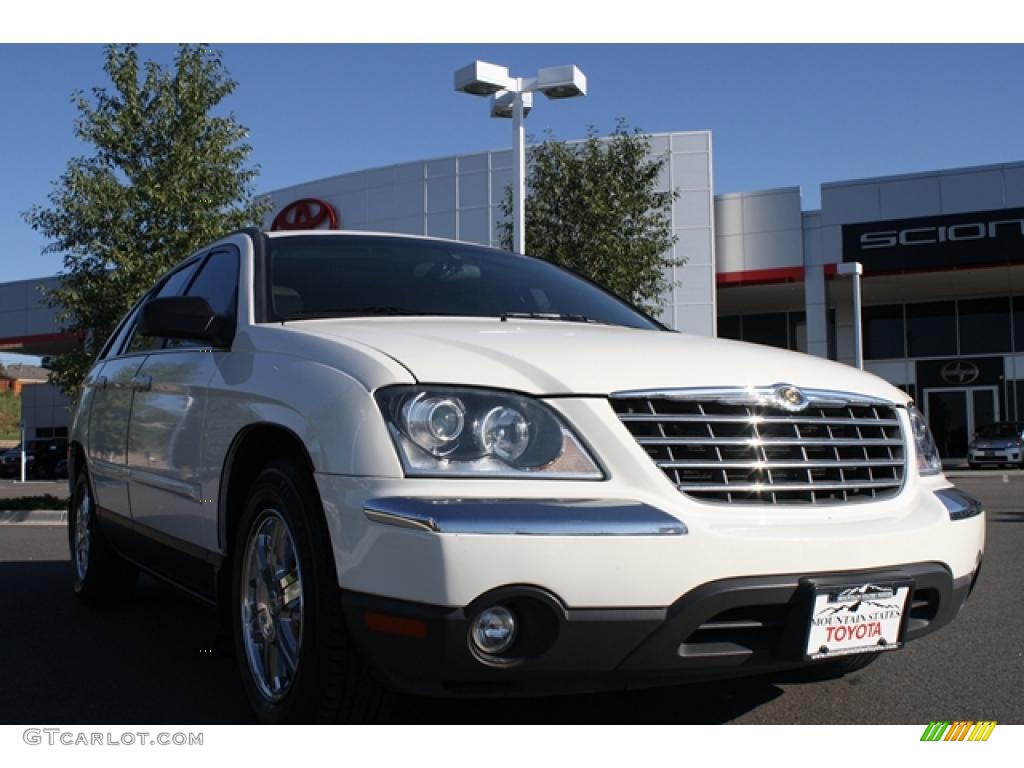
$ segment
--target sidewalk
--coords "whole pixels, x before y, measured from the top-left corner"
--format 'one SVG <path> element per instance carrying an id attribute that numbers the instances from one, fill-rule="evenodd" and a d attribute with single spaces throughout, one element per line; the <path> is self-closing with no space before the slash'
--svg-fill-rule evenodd
<path id="1" fill-rule="evenodd" d="M 32 510 L 8 511 L 0 510 L 0 527 L 11 525 L 25 525 L 54 526 L 67 525 L 67 510 Z"/>

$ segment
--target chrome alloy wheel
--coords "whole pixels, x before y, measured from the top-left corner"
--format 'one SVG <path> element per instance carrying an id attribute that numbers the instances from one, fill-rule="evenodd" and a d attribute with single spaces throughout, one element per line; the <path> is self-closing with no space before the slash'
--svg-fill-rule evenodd
<path id="1" fill-rule="evenodd" d="M 91 530 L 90 526 L 92 514 L 92 507 L 91 492 L 87 482 L 85 484 L 76 508 L 72 552 L 74 566 L 77 578 L 80 582 L 84 581 L 88 572 L 91 543 Z"/>
<path id="2" fill-rule="evenodd" d="M 249 535 L 244 554 L 244 567 L 241 583 L 241 628 L 248 664 L 254 681 L 262 696 L 271 702 L 279 702 L 286 696 L 295 678 L 302 641 L 303 615 L 302 575 L 292 534 L 280 511 L 269 509 L 264 511 L 261 522 Z"/>

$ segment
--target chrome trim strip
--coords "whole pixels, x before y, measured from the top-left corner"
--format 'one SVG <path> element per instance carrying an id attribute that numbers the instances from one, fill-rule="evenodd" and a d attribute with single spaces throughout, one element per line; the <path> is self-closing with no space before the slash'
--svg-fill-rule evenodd
<path id="1" fill-rule="evenodd" d="M 702 400 L 731 405 L 771 405 L 778 385 L 752 387 L 715 387 L 620 391 L 609 394 L 610 399 L 651 398 L 660 398 L 674 400 Z M 801 392 L 807 397 L 807 407 L 841 407 L 853 405 L 876 405 L 902 407 L 902 404 L 881 398 L 849 392 L 801 388 Z"/>
<path id="2" fill-rule="evenodd" d="M 972 518 L 984 513 L 983 503 L 973 496 L 954 487 L 933 491 L 947 509 L 951 520 L 955 521 Z"/>
<path id="3" fill-rule="evenodd" d="M 193 501 L 198 501 L 200 496 L 199 488 L 193 483 L 164 476 L 138 469 L 130 469 L 130 481 L 189 499 Z"/>
<path id="4" fill-rule="evenodd" d="M 787 483 L 723 483 L 719 484 L 705 483 L 681 483 L 676 487 L 683 492 L 744 493 L 756 492 L 761 493 L 771 493 L 791 491 L 820 491 L 878 489 L 899 487 L 902 481 L 898 479 L 886 480 L 833 482 Z"/>
<path id="5" fill-rule="evenodd" d="M 435 533 L 496 535 L 597 536 L 675 536 L 687 534 L 687 528 L 681 521 L 665 512 L 643 503 L 625 500 L 509 499 L 456 499 L 393 497 L 367 500 L 364 504 L 364 515 L 373 522 Z"/>
<path id="6" fill-rule="evenodd" d="M 688 460 L 656 461 L 657 466 L 664 469 L 744 469 L 769 471 L 779 469 L 821 469 L 874 468 L 902 468 L 903 462 L 886 459 L 874 459 L 872 460 L 827 460 L 805 461 L 794 460 L 764 461 L 746 461 L 732 460 L 716 461 Z"/>
<path id="7" fill-rule="evenodd" d="M 873 438 L 820 438 L 808 439 L 786 438 L 689 438 L 637 437 L 637 441 L 641 446 L 703 445 L 760 447 L 761 446 L 829 446 L 846 447 L 903 446 L 902 440 Z"/>
<path id="8" fill-rule="evenodd" d="M 94 476 L 111 481 L 127 481 L 129 474 L 129 469 L 125 464 L 109 462 L 94 456 L 90 458 L 89 468 Z"/>
<path id="9" fill-rule="evenodd" d="M 638 422 L 691 423 L 705 423 L 709 422 L 720 423 L 763 424 L 788 424 L 798 421 L 803 424 L 833 424 L 867 426 L 899 426 L 899 421 L 892 419 L 865 419 L 837 417 L 833 418 L 827 417 L 772 417 L 712 414 L 618 414 L 621 421 L 634 423 Z"/>

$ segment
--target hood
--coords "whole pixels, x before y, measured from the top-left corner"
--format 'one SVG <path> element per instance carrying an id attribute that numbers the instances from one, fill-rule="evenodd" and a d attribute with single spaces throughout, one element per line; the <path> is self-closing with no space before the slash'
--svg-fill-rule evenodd
<path id="1" fill-rule="evenodd" d="M 623 390 L 718 386 L 760 386 L 786 382 L 801 387 L 854 392 L 903 403 L 908 399 L 902 392 L 876 376 L 820 358 L 759 345 L 675 333 L 556 321 L 465 318 L 377 318 L 315 320 L 287 323 L 285 330 L 369 346 L 401 363 L 419 382 L 502 388 L 540 395 L 582 394 L 603 395 Z"/>

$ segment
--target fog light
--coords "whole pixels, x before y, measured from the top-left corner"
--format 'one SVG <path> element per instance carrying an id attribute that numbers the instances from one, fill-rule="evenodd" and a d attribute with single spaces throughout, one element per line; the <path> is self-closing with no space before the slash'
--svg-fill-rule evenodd
<path id="1" fill-rule="evenodd" d="M 515 616 L 512 611 L 500 605 L 496 605 L 486 609 L 479 614 L 472 624 L 471 635 L 474 644 L 481 652 L 492 655 L 499 654 L 510 648 L 516 638 L 517 628 Z"/>

